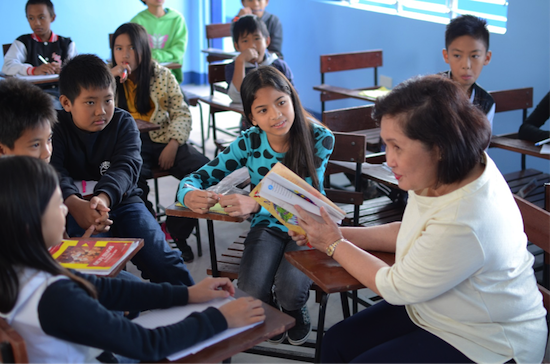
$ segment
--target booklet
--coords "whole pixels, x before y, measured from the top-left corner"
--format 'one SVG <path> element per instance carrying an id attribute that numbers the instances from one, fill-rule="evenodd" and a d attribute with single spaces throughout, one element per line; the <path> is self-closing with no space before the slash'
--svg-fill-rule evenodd
<path id="1" fill-rule="evenodd" d="M 298 225 L 297 218 L 297 211 L 293 205 L 298 205 L 310 213 L 313 218 L 321 222 L 323 221 L 320 212 L 320 207 L 324 207 L 332 220 L 336 223 L 340 223 L 345 216 L 345 212 L 337 206 L 312 186 L 281 163 L 279 161 L 270 171 L 255 188 L 251 191 L 250 196 L 254 198 L 259 204 L 265 208 L 286 227 L 301 234 L 305 234 L 305 231 Z"/>
<path id="2" fill-rule="evenodd" d="M 153 310 L 143 313 L 132 321 L 146 328 L 151 329 L 176 323 L 184 319 L 192 313 L 204 311 L 206 308 L 211 307 L 219 308 L 224 304 L 236 299 L 232 297 L 215 299 L 205 303 L 200 303 L 190 304 L 183 306 L 177 306 L 166 309 Z M 205 348 L 232 336 L 256 326 L 264 321 L 238 328 L 230 328 L 208 339 L 198 343 L 186 349 L 167 356 L 170 361 L 176 360 L 188 355 L 196 353 Z"/>
<path id="3" fill-rule="evenodd" d="M 82 239 L 74 240 L 68 239 L 63 241 L 58 245 L 52 247 L 48 250 L 56 261 L 66 268 L 78 270 L 81 273 L 106 276 L 122 264 L 126 262 L 126 258 L 139 246 L 140 240 L 92 240 Z"/>

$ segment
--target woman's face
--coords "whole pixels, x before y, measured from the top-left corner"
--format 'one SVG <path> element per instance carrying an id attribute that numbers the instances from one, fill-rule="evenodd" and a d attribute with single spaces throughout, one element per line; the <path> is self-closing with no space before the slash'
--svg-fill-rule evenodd
<path id="1" fill-rule="evenodd" d="M 60 188 L 58 186 L 52 196 L 42 217 L 42 233 L 47 248 L 54 246 L 60 243 L 63 237 L 63 234 L 65 230 L 66 216 L 68 212 L 68 207 L 64 204 Z"/>
<path id="2" fill-rule="evenodd" d="M 128 63 L 132 71 L 137 69 L 139 62 L 137 54 L 135 50 L 135 46 L 132 42 L 128 34 L 125 33 L 118 35 L 114 42 L 114 56 L 116 64 Z"/>
<path id="3" fill-rule="evenodd" d="M 412 190 L 418 193 L 425 189 L 429 189 L 426 193 L 431 196 L 438 182 L 437 176 L 439 156 L 439 152 L 437 147 L 432 150 L 428 150 L 424 144 L 417 140 L 410 139 L 404 134 L 401 126 L 396 117 L 390 116 L 383 116 L 381 122 L 381 137 L 386 145 L 386 159 L 388 164 L 398 181 L 399 187 L 403 190 Z"/>

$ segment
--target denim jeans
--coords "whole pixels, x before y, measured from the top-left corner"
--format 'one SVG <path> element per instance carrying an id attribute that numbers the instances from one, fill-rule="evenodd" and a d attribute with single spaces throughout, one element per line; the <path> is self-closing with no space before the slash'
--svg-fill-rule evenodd
<path id="1" fill-rule="evenodd" d="M 149 212 L 142 202 L 119 205 L 112 209 L 109 214 L 113 224 L 109 232 L 95 235 L 94 237 L 144 238 L 144 246 L 131 260 L 142 273 L 142 277 L 156 283 L 167 282 L 176 285 L 192 286 L 194 282 L 181 257 L 179 251 L 172 250 L 165 240 L 165 236 L 158 223 Z M 71 236 L 80 236 L 85 232 L 76 222 L 70 213 L 67 218 L 67 233 Z"/>
<path id="2" fill-rule="evenodd" d="M 284 253 L 288 251 L 304 250 L 309 248 L 299 246 L 284 232 L 263 226 L 251 227 L 244 244 L 244 249 L 239 271 L 238 288 L 267 303 L 271 303 L 272 297 L 272 286 L 277 301 L 285 310 L 290 311 L 299 309 L 305 305 L 309 296 L 309 291 L 312 281 L 304 274 L 285 259 Z"/>

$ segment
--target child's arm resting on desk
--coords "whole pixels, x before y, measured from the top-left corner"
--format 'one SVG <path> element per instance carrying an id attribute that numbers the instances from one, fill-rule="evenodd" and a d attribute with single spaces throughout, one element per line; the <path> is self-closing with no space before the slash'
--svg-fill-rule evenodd
<path id="1" fill-rule="evenodd" d="M 224 316 L 223 309 L 209 308 L 202 312 L 195 312 L 185 319 L 175 324 L 148 330 L 119 315 L 114 315 L 110 310 L 140 310 L 156 308 L 164 308 L 187 304 L 192 294 L 187 287 L 117 279 L 83 276 L 97 287 L 99 297 L 96 301 L 89 296 L 74 282 L 64 279 L 54 283 L 46 289 L 38 305 L 38 313 L 41 326 L 45 333 L 65 340 L 110 351 L 119 354 L 144 361 L 156 361 L 208 338 L 228 328 L 228 322 Z M 254 321 L 262 319 L 263 311 L 251 306 L 257 305 L 257 302 L 243 302 L 237 299 L 227 310 L 233 312 L 232 316 L 252 317 Z M 215 287 L 223 287 L 232 284 L 223 278 L 209 278 L 201 289 L 224 295 L 224 291 L 213 292 Z"/>
<path id="2" fill-rule="evenodd" d="M 29 63 L 25 63 L 27 55 L 27 50 L 25 46 L 21 41 L 15 40 L 10 47 L 4 57 L 4 63 L 1 71 L 8 75 L 31 75 L 32 69 L 35 67 Z"/>

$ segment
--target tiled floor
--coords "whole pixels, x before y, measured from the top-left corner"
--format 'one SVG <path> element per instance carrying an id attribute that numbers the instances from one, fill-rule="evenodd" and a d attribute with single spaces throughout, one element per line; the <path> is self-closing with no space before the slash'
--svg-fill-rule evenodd
<path id="1" fill-rule="evenodd" d="M 203 254 L 202 258 L 197 256 L 196 238 L 192 235 L 188 241 L 195 254 L 195 260 L 186 265 L 196 281 L 200 281 L 207 276 L 206 269 L 210 266 L 208 240 L 206 221 L 200 221 Z M 242 231 L 248 230 L 250 226 L 249 222 L 238 223 L 215 222 L 215 231 L 216 246 L 218 255 L 227 248 Z M 169 176 L 159 179 L 159 187 L 160 201 L 166 207 L 173 202 L 174 195 L 178 185 L 178 180 Z M 339 295 L 332 295 L 329 299 L 325 326 L 328 328 L 343 319 Z M 272 363 L 295 362 L 295 361 L 243 353 L 232 357 L 232 363 Z M 190 140 L 200 145 L 200 116 L 198 107 L 191 107 L 193 118 L 193 128 Z M 218 114 L 217 119 L 218 126 L 238 125 L 241 116 L 231 112 Z M 317 326 L 318 305 L 315 301 L 312 291 L 308 304 L 313 326 Z M 187 86 L 183 88 L 199 95 L 207 95 L 210 87 L 200 86 Z M 206 141 L 206 156 L 212 159 L 215 147 L 211 138 Z M 298 350 L 313 353 L 312 349 L 292 347 L 288 345 L 278 345 L 288 350 Z M 205 128 L 206 134 L 206 123 L 208 119 L 208 105 L 203 105 Z M 360 297 L 367 298 L 373 295 L 370 290 L 361 290 Z M 153 184 L 150 180 L 151 189 L 150 200 L 154 201 Z M 129 271 L 140 274 L 133 266 Z M 310 336 L 310 341 L 314 341 L 315 338 L 313 332 Z M 266 343 L 266 346 L 274 346 Z"/>

